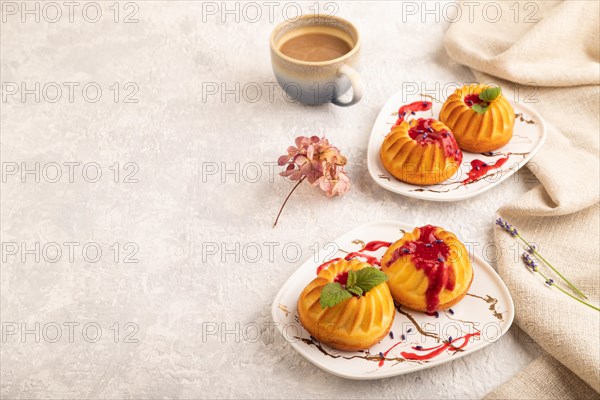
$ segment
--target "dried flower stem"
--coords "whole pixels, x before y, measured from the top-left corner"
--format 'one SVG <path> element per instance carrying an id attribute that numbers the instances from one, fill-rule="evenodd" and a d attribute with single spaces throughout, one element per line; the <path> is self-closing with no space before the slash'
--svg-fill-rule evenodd
<path id="1" fill-rule="evenodd" d="M 275 221 L 273 225 L 273 228 L 275 228 L 277 224 L 281 214 L 285 206 L 292 194 L 296 189 L 306 178 L 306 176 L 303 176 L 296 184 L 292 189 L 286 198 L 281 207 L 279 211 Z"/>
<path id="2" fill-rule="evenodd" d="M 555 287 L 562 292 L 575 300 L 597 311 L 600 311 L 600 308 L 599 308 L 580 299 L 574 296 L 562 288 L 558 285 L 553 283 L 549 285 Z M 544 273 L 538 270 L 536 271 L 532 271 L 539 273 L 548 283 L 550 280 Z"/>
<path id="3" fill-rule="evenodd" d="M 521 235 L 517 233 L 516 236 L 518 238 L 531 249 L 532 254 L 536 256 L 544 263 L 548 266 L 562 279 L 566 282 L 569 287 L 581 297 L 585 299 L 589 299 L 573 284 L 563 275 L 549 262 L 540 254 L 537 251 L 534 246 L 525 240 Z"/>

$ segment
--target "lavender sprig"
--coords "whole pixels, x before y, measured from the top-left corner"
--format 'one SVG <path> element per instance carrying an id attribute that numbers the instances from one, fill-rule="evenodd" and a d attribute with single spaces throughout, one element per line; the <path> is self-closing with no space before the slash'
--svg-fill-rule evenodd
<path id="1" fill-rule="evenodd" d="M 530 245 L 527 245 L 526 247 L 526 251 L 530 254 L 534 254 L 538 249 L 536 245 L 534 244 Z"/>
<path id="2" fill-rule="evenodd" d="M 539 268 L 537 262 L 532 259 L 529 253 L 523 253 L 522 258 L 525 264 L 534 272 L 538 272 L 539 270 Z"/>
<path id="3" fill-rule="evenodd" d="M 500 226 L 502 229 L 506 231 L 514 237 L 518 236 L 518 232 L 517 229 L 512 227 L 509 223 L 505 221 L 501 218 L 496 219 L 496 224 Z"/>
<path id="4" fill-rule="evenodd" d="M 597 311 L 600 311 L 600 308 L 586 302 L 574 296 L 568 292 L 550 278 L 540 271 L 535 260 L 532 259 L 528 252 L 525 252 L 522 254 L 522 258 L 525 264 L 531 271 L 539 273 L 545 280 L 545 284 L 550 287 L 554 287 L 575 300 Z"/>
<path id="5" fill-rule="evenodd" d="M 573 284 L 563 275 L 549 262 L 537 251 L 537 246 L 528 242 L 518 233 L 517 229 L 513 227 L 507 222 L 501 218 L 496 219 L 496 225 L 500 226 L 504 230 L 509 233 L 512 237 L 516 237 L 522 241 L 527 247 L 526 248 L 528 253 L 536 256 L 545 264 L 549 267 L 563 280 L 564 280 L 571 289 L 582 298 L 587 299 L 587 297 Z"/>

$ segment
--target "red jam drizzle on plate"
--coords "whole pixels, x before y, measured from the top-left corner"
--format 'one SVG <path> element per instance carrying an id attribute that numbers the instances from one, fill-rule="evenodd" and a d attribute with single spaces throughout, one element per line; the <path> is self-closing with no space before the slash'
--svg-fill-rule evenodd
<path id="1" fill-rule="evenodd" d="M 409 360 L 413 360 L 422 361 L 429 360 L 437 356 L 447 350 L 455 352 L 464 348 L 468 344 L 470 337 L 475 337 L 480 335 L 480 332 L 474 332 L 447 342 L 438 346 L 433 347 L 429 348 L 422 348 L 419 346 L 415 346 L 411 347 L 413 350 L 421 352 L 427 352 L 429 353 L 420 354 L 408 352 L 400 352 L 401 356 Z M 460 342 L 462 339 L 462 343 Z"/>
<path id="2" fill-rule="evenodd" d="M 423 101 L 414 102 L 407 105 L 401 106 L 398 111 L 398 117 L 396 125 L 400 125 L 404 120 L 407 115 L 414 115 L 419 112 L 430 110 L 432 106 L 432 102 Z"/>
<path id="3" fill-rule="evenodd" d="M 426 293 L 427 312 L 434 312 L 439 305 L 439 295 L 444 289 L 453 290 L 455 286 L 454 268 L 450 268 L 446 262 L 450 254 L 450 248 L 444 241 L 436 237 L 434 233 L 437 227 L 431 225 L 427 225 L 419 228 L 420 234 L 419 239 L 406 242 L 400 247 L 394 251 L 390 260 L 387 265 L 388 267 L 401 257 L 410 255 L 412 261 L 417 269 L 423 270 L 428 279 L 428 287 Z"/>
<path id="4" fill-rule="evenodd" d="M 386 248 L 390 246 L 392 242 L 380 241 L 371 241 L 365 245 L 361 251 L 375 251 L 381 248 Z"/>
<path id="5" fill-rule="evenodd" d="M 471 161 L 471 168 L 468 173 L 468 177 L 460 183 L 465 185 L 476 181 L 487 174 L 490 171 L 499 168 L 506 163 L 510 156 L 510 152 L 506 157 L 498 159 L 494 164 L 489 164 L 477 159 Z"/>
<path id="6" fill-rule="evenodd" d="M 419 118 L 416 124 L 409 129 L 408 133 L 411 138 L 422 145 L 428 145 L 436 143 L 439 143 L 444 150 L 446 157 L 454 157 L 459 164 L 462 160 L 462 154 L 454 137 L 448 130 L 444 129 L 437 131 L 431 125 L 437 121 L 431 118 L 425 119 Z"/>
<path id="7" fill-rule="evenodd" d="M 364 247 L 358 251 L 348 253 L 344 258 L 344 260 L 348 260 L 360 257 L 373 266 L 381 266 L 381 259 L 364 253 L 366 251 L 371 252 L 376 251 L 382 248 L 391 246 L 391 242 L 379 241 L 371 241 L 364 245 Z M 338 257 L 325 262 L 323 264 L 319 265 L 316 271 L 317 275 L 324 269 L 331 264 L 342 259 Z"/>
<path id="8" fill-rule="evenodd" d="M 386 351 L 382 353 L 383 356 L 379 362 L 378 366 L 381 367 L 384 365 L 385 361 L 385 359 L 391 350 L 392 350 L 397 346 L 403 343 L 401 340 L 400 342 L 399 342 L 395 344 Z"/>

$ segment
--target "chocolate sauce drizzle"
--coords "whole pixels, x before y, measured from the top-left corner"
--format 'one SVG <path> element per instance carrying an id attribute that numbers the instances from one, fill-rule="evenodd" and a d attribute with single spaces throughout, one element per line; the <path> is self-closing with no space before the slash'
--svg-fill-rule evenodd
<path id="1" fill-rule="evenodd" d="M 361 248 L 364 248 L 366 244 L 365 242 L 359 239 L 356 239 L 352 241 L 352 244 L 360 245 Z"/>
<path id="2" fill-rule="evenodd" d="M 425 192 L 442 193 L 446 193 L 459 188 L 460 186 L 460 185 L 456 187 L 451 189 L 443 190 L 438 190 L 427 188 L 422 188 L 412 189 L 408 191 L 415 192 Z"/>
<path id="3" fill-rule="evenodd" d="M 286 317 L 288 316 L 290 312 L 285 305 L 281 304 L 279 304 L 278 307 L 280 310 L 284 312 Z"/>
<path id="4" fill-rule="evenodd" d="M 498 304 L 498 299 L 491 297 L 493 296 L 487 295 L 484 297 L 469 293 L 467 293 L 467 296 L 474 297 L 480 299 L 489 304 L 490 304 L 489 309 L 492 313 L 492 315 L 500 321 L 503 321 L 503 312 L 500 312 L 496 310 L 497 302 Z"/>
<path id="5" fill-rule="evenodd" d="M 347 360 L 358 359 L 362 359 L 368 361 L 380 363 L 382 361 L 395 361 L 396 363 L 407 362 L 411 362 L 419 364 L 420 362 L 413 360 L 409 360 L 402 357 L 383 357 L 378 354 L 375 355 L 371 354 L 369 350 L 359 351 L 362 355 L 345 356 L 338 354 L 333 354 L 323 347 L 323 346 L 318 340 L 311 336 L 310 338 L 304 338 L 296 336 L 294 337 L 300 340 L 304 343 L 310 346 L 314 346 L 324 355 L 331 358 L 336 359 L 341 358 Z"/>
<path id="6" fill-rule="evenodd" d="M 428 98 L 435 101 L 436 102 L 441 103 L 441 101 L 440 101 L 436 98 L 434 96 L 422 93 L 420 93 L 421 98 L 422 102 L 424 100 L 423 97 Z"/>
<path id="7" fill-rule="evenodd" d="M 495 152 L 489 151 L 491 152 L 479 153 L 482 155 L 488 157 L 496 157 L 498 156 L 505 157 L 509 154 L 507 153 Z M 519 153 L 515 153 L 511 152 L 510 155 L 519 155 L 523 157 L 525 157 L 530 154 L 529 152 Z"/>
<path id="8" fill-rule="evenodd" d="M 515 118 L 517 118 L 520 120 L 518 121 L 524 122 L 527 124 L 534 124 L 535 126 L 536 122 L 533 120 L 529 120 L 524 117 L 523 113 L 518 113 L 520 114 L 515 114 Z"/>
<path id="9" fill-rule="evenodd" d="M 437 193 L 445 193 L 456 190 L 470 184 L 481 181 L 481 180 L 493 177 L 499 174 L 505 173 L 508 171 L 499 169 L 494 172 L 483 176 L 475 180 L 465 183 L 459 182 L 441 183 L 436 186 L 443 186 L 458 185 L 454 187 L 446 190 L 438 190 L 427 188 L 420 187 L 420 188 L 408 190 L 414 192 L 423 192 L 427 191 Z"/>
<path id="10" fill-rule="evenodd" d="M 420 326 L 411 314 L 401 309 L 401 307 L 399 304 L 395 303 L 396 310 L 401 314 L 407 317 L 411 322 L 414 326 L 416 330 L 424 336 L 427 336 L 433 338 L 438 342 L 442 340 L 439 336 L 434 333 L 426 331 Z"/>

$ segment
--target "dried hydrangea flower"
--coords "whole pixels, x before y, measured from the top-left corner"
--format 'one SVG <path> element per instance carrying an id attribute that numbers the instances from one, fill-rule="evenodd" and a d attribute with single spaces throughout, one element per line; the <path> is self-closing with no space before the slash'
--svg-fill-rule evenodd
<path id="1" fill-rule="evenodd" d="M 295 139 L 295 146 L 288 147 L 287 154 L 278 157 L 278 165 L 287 167 L 279 174 L 297 183 L 285 200 L 278 214 L 274 224 L 275 227 L 287 200 L 302 181 L 307 180 L 312 186 L 317 187 L 324 191 L 328 197 L 341 196 L 350 190 L 350 180 L 344 168 L 348 160 L 340 152 L 338 148 L 330 144 L 327 138 L 315 136 L 308 137 L 300 136 Z"/>

